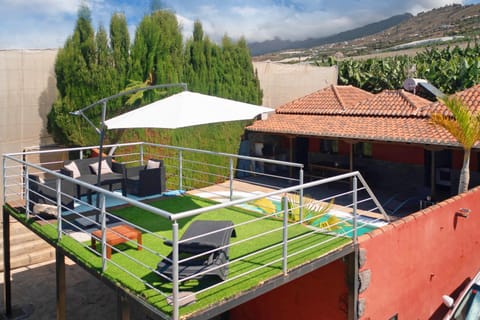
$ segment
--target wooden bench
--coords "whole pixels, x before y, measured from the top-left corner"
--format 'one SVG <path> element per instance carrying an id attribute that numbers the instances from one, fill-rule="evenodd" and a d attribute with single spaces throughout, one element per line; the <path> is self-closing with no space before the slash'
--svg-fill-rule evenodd
<path id="1" fill-rule="evenodd" d="M 128 242 L 130 240 L 136 240 L 138 244 L 137 250 L 142 250 L 142 232 L 128 225 L 122 224 L 106 229 L 106 244 L 107 242 L 106 251 L 106 255 L 109 260 L 111 257 L 112 247 L 119 244 Z M 91 241 L 91 247 L 96 250 L 96 239 L 102 239 L 102 230 L 97 230 L 92 232 Z"/>

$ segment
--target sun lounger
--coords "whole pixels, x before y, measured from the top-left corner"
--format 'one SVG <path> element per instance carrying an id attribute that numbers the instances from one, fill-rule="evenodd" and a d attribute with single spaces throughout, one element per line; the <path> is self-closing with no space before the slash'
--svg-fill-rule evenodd
<path id="1" fill-rule="evenodd" d="M 179 280 L 187 277 L 198 278 L 205 276 L 216 276 L 225 281 L 228 274 L 229 248 L 229 244 L 231 236 L 236 237 L 236 233 L 233 227 L 233 222 L 229 221 L 198 220 L 191 223 L 179 241 L 179 255 L 181 260 L 194 256 L 199 256 L 195 258 L 179 263 Z M 170 260 L 172 260 L 172 252 L 168 257 L 164 259 L 158 264 L 157 271 L 168 276 L 172 276 L 173 270 Z M 172 246 L 171 241 L 166 241 L 165 244 Z"/>

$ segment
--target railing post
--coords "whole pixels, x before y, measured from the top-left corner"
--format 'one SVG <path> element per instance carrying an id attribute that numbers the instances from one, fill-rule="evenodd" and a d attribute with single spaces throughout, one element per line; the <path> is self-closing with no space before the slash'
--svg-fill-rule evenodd
<path id="1" fill-rule="evenodd" d="M 299 219 L 300 223 L 303 223 L 303 208 L 304 198 L 303 200 L 304 191 L 303 187 L 304 181 L 304 172 L 303 168 L 300 168 L 299 173 L 299 177 L 300 187 L 301 185 L 299 192 L 299 207 L 300 205 L 299 212 Z"/>
<path id="2" fill-rule="evenodd" d="M 358 235 L 357 234 L 357 217 L 358 211 L 357 213 L 358 190 L 357 185 L 358 181 L 357 176 L 354 176 L 352 180 L 353 194 L 353 237 L 352 235 L 355 250 L 354 251 L 354 268 L 353 301 L 353 319 L 358 319 L 358 301 L 359 293 L 358 295 L 359 289 L 359 266 L 358 257 L 359 253 L 357 239 Z"/>
<path id="3" fill-rule="evenodd" d="M 107 266 L 106 259 L 107 261 L 107 247 L 106 238 L 107 234 L 106 219 L 105 197 L 105 194 L 101 193 L 97 195 L 100 197 L 100 201 L 101 215 L 100 217 L 101 221 L 101 226 L 102 234 L 101 245 L 102 251 L 101 249 L 102 255 L 102 271 L 105 271 Z"/>
<path id="4" fill-rule="evenodd" d="M 372 199 L 375 204 L 385 219 L 386 221 L 390 222 L 390 218 L 378 200 L 373 192 L 364 179 L 360 173 L 359 172 L 357 176 L 361 183 L 364 188 L 366 188 L 367 191 L 369 195 Z"/>
<path id="5" fill-rule="evenodd" d="M 284 276 L 286 276 L 288 272 L 288 262 L 287 258 L 288 252 L 288 197 L 285 195 L 283 198 L 284 217 L 283 222 L 283 272 Z"/>
<path id="6" fill-rule="evenodd" d="M 358 190 L 357 186 L 358 180 L 356 176 L 355 177 L 354 175 L 352 183 L 353 191 L 352 197 L 353 195 L 353 232 L 352 239 L 355 245 L 357 242 L 357 217 L 358 211 L 357 213 Z"/>
<path id="7" fill-rule="evenodd" d="M 56 182 L 56 196 L 57 204 L 56 202 L 57 210 L 57 233 L 58 241 L 60 241 L 62 237 L 62 206 L 61 197 L 62 193 L 61 186 L 61 179 L 57 177 Z"/>
<path id="8" fill-rule="evenodd" d="M 233 159 L 231 156 L 229 159 L 230 170 L 229 187 L 229 198 L 231 202 L 233 199 L 233 182 L 234 176 Z"/>
<path id="9" fill-rule="evenodd" d="M 172 251 L 172 264 L 173 268 L 172 281 L 173 281 L 172 285 L 173 307 L 173 319 L 178 320 L 179 318 L 179 261 L 178 228 L 178 224 L 175 220 L 172 225 L 172 242 L 173 246 Z"/>
<path id="10" fill-rule="evenodd" d="M 179 152 L 179 190 L 183 190 L 183 154 L 181 150 Z"/>
<path id="11" fill-rule="evenodd" d="M 25 165 L 24 167 L 25 169 L 24 170 L 25 192 L 25 203 L 26 207 L 25 210 L 26 216 L 25 214 L 26 221 L 28 221 L 30 217 L 30 201 L 29 194 L 30 196 L 29 188 L 30 190 L 29 181 L 29 176 L 28 178 L 29 173 L 28 166 Z M 4 193 L 5 195 L 6 191 L 4 188 Z"/>
<path id="12" fill-rule="evenodd" d="M 143 142 L 140 146 L 140 162 L 143 167 L 144 164 L 144 147 Z"/>

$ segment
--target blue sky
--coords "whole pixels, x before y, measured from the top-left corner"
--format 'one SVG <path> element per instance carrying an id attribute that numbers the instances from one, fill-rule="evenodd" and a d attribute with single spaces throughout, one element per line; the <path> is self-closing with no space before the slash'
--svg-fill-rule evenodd
<path id="1" fill-rule="evenodd" d="M 320 37 L 351 29 L 398 14 L 409 12 L 413 14 L 454 3 L 468 4 L 479 3 L 480 0 L 453 1 L 449 0 L 406 0 L 396 1 L 360 0 L 242 0 L 162 0 L 162 4 L 176 13 L 186 38 L 191 37 L 193 22 L 197 19 L 201 21 L 205 32 L 212 39 L 217 41 L 226 34 L 235 39 L 243 35 L 249 42 L 268 40 L 276 37 L 293 40 L 300 40 L 312 37 Z M 92 19 L 95 30 L 100 23 L 108 28 L 112 12 L 122 12 L 126 15 L 130 32 L 134 33 L 135 27 L 150 7 L 150 0 L 122 0 L 118 1 L 110 0 L 0 0 L 2 16 L 0 23 L 0 49 L 37 49 L 62 47 L 67 37 L 72 34 L 79 6 L 82 1 L 86 2 L 92 10 Z"/>

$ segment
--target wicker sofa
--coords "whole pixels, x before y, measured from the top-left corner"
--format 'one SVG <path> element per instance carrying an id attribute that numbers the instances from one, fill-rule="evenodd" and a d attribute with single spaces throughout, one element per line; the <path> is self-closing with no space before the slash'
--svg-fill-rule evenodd
<path id="1" fill-rule="evenodd" d="M 68 176 L 93 185 L 96 185 L 98 181 L 98 175 L 95 173 L 98 167 L 99 157 L 96 157 L 89 158 L 65 161 L 61 173 Z M 102 164 L 100 186 L 104 188 L 107 188 L 111 191 L 121 189 L 123 195 L 126 195 L 125 174 L 125 165 L 121 163 L 113 161 L 111 157 L 104 157 L 102 160 Z M 91 190 L 87 188 L 77 185 L 75 194 L 77 198 L 87 195 L 91 196 Z"/>
<path id="2" fill-rule="evenodd" d="M 35 204 L 39 204 L 56 205 L 57 198 L 56 183 L 56 179 L 51 179 L 43 181 L 38 175 L 33 174 L 29 174 L 28 188 L 29 202 L 29 207 L 32 212 Z M 66 181 L 62 181 L 61 188 L 62 195 L 61 196 L 61 202 L 62 206 L 70 209 L 74 209 L 74 195 L 75 197 L 74 188 L 74 184 L 70 182 Z"/>

